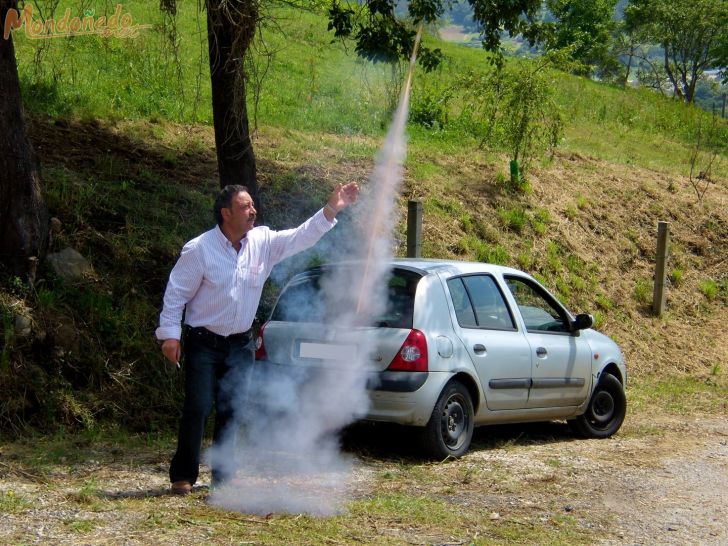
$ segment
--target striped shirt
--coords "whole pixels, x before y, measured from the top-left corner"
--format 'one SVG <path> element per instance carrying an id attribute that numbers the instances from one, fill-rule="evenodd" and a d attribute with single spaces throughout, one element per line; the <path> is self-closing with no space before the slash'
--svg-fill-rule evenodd
<path id="1" fill-rule="evenodd" d="M 159 327 L 156 331 L 156 337 L 161 340 L 181 338 L 181 324 L 183 312 L 186 306 L 185 323 L 193 327 L 204 327 L 217 334 L 224 336 L 247 331 L 252 325 L 262 293 L 263 286 L 274 265 L 285 258 L 311 247 L 328 231 L 335 225 L 336 221 L 328 222 L 322 209 L 297 228 L 275 232 L 264 226 L 252 228 L 241 241 L 241 247 L 239 253 L 217 226 L 186 243 L 177 262 L 171 272 L 165 292 Z"/>

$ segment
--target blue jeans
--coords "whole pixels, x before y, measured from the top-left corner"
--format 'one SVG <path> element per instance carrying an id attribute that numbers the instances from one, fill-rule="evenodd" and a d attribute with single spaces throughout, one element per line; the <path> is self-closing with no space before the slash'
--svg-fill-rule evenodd
<path id="1" fill-rule="evenodd" d="M 193 335 L 185 334 L 185 399 L 179 429 L 177 450 L 171 462 L 169 475 L 171 482 L 184 480 L 194 484 L 198 478 L 201 448 L 207 419 L 215 405 L 216 412 L 213 436 L 213 443 L 219 442 L 228 426 L 233 424 L 234 410 L 231 394 L 237 390 L 254 361 L 254 344 L 251 338 L 247 339 L 212 343 L 208 340 Z M 218 469 L 212 468 L 213 483 L 222 483 L 226 478 Z"/>

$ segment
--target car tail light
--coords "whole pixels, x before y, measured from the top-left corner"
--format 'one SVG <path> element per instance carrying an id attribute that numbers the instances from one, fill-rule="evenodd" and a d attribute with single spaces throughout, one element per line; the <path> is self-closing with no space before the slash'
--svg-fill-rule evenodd
<path id="1" fill-rule="evenodd" d="M 267 360 L 267 355 L 264 343 L 263 336 L 266 323 L 260 329 L 258 335 L 256 339 L 256 343 L 255 360 L 258 361 Z"/>
<path id="2" fill-rule="evenodd" d="M 386 370 L 397 371 L 402 371 L 423 372 L 428 371 L 428 361 L 427 344 L 425 336 L 420 330 L 412 329 L 396 355 Z"/>

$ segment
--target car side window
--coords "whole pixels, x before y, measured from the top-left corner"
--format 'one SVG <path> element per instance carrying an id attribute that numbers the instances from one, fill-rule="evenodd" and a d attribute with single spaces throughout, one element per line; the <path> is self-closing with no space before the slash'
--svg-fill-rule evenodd
<path id="1" fill-rule="evenodd" d="M 373 318 L 373 322 L 379 327 L 402 328 L 412 328 L 413 323 L 414 303 L 417 284 L 421 277 L 417 275 L 404 271 L 394 271 L 389 281 L 388 290 L 388 302 L 385 312 Z"/>
<path id="2" fill-rule="evenodd" d="M 474 311 L 466 290 L 461 278 L 455 278 L 447 281 L 448 286 L 458 322 L 461 327 L 474 328 L 478 327 L 475 317 Z"/>
<path id="3" fill-rule="evenodd" d="M 518 306 L 528 331 L 551 332 L 571 332 L 568 319 L 561 310 L 557 308 L 537 286 L 526 279 L 515 277 L 506 277 L 506 283 Z"/>
<path id="4" fill-rule="evenodd" d="M 460 327 L 492 329 L 515 329 L 512 317 L 501 293 L 492 277 L 488 275 L 469 275 L 448 280 L 448 285 L 458 321 Z"/>
<path id="5" fill-rule="evenodd" d="M 480 328 L 495 329 L 515 329 L 514 322 L 502 295 L 494 279 L 489 275 L 470 275 L 461 278 L 469 295 L 474 308 L 477 323 Z"/>

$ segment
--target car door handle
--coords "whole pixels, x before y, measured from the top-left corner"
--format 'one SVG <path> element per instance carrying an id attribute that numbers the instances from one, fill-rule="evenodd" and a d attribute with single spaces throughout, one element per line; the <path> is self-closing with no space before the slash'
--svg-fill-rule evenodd
<path id="1" fill-rule="evenodd" d="M 536 353 L 537 357 L 542 357 L 540 358 L 546 357 L 548 353 L 545 347 L 539 347 L 536 349 Z"/>
<path id="2" fill-rule="evenodd" d="M 477 354 L 482 354 L 486 353 L 486 348 L 484 345 L 480 344 L 475 344 L 473 347 L 473 351 Z"/>

